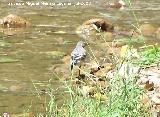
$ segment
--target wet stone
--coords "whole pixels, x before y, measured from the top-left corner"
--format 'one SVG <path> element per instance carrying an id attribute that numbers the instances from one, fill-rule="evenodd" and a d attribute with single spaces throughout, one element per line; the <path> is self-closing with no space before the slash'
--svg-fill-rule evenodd
<path id="1" fill-rule="evenodd" d="M 94 40 L 98 33 L 103 32 L 112 32 L 114 31 L 114 27 L 111 21 L 110 21 L 106 19 L 95 18 L 88 20 L 84 22 L 81 26 L 78 27 L 76 32 L 82 37 L 85 39 L 92 40 Z M 112 38 L 112 34 L 108 34 L 108 35 L 105 36 L 108 37 Z"/>
<path id="2" fill-rule="evenodd" d="M 156 38 L 159 39 L 160 39 L 160 27 L 159 27 L 156 32 Z"/>
<path id="3" fill-rule="evenodd" d="M 143 35 L 146 36 L 154 36 L 156 28 L 155 30 L 155 27 L 150 24 L 142 24 L 140 27 L 140 29 Z"/>
<path id="4" fill-rule="evenodd" d="M 9 15 L 5 17 L 0 20 L 0 24 L 4 27 L 11 28 L 20 28 L 25 27 L 30 25 L 30 23 L 26 20 L 19 16 L 12 14 Z"/>

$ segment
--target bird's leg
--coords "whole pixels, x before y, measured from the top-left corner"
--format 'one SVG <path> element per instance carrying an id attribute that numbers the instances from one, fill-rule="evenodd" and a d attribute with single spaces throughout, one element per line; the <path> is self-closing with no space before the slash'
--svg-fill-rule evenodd
<path id="1" fill-rule="evenodd" d="M 80 76 L 81 64 L 79 67 L 79 76 Z"/>

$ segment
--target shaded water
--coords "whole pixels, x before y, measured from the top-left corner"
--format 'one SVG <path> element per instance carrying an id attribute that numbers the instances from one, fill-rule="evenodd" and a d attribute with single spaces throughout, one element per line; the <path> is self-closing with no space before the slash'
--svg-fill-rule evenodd
<path id="1" fill-rule="evenodd" d="M 12 45 L 8 47 L 1 47 L 0 52 L 0 56 L 5 56 L 19 60 L 19 62 L 7 63 L 0 63 L 0 116 L 3 112 L 16 113 L 21 113 L 25 110 L 30 109 L 29 106 L 36 111 L 36 106 L 41 105 L 44 100 L 41 103 L 41 100 L 37 101 L 36 92 L 37 91 L 35 87 L 39 90 L 44 89 L 47 85 L 50 79 L 52 79 L 53 90 L 59 87 L 61 83 L 53 79 L 55 78 L 54 74 L 48 69 L 54 64 L 60 63 L 60 59 L 53 59 L 52 57 L 46 56 L 45 52 L 54 51 L 62 51 L 69 55 L 73 48 L 75 43 L 80 39 L 75 31 L 77 27 L 87 20 L 94 17 L 99 17 L 109 19 L 117 26 L 126 28 L 127 29 L 132 28 L 132 24 L 136 23 L 131 12 L 128 7 L 122 10 L 113 10 L 115 9 L 107 10 L 104 8 L 100 7 L 101 2 L 97 2 L 92 0 L 90 5 L 86 6 L 79 6 L 81 5 L 74 6 L 78 1 L 72 1 L 74 4 L 70 6 L 45 6 L 41 5 L 37 6 L 21 5 L 22 6 L 14 5 L 10 6 L 5 0 L 0 0 L 0 18 L 12 13 L 21 16 L 30 21 L 33 26 L 27 28 L 19 31 L 15 34 L 7 37 L 4 33 L 0 38 L 0 39 Z M 140 24 L 145 22 L 149 22 L 157 27 L 160 26 L 160 0 L 154 0 L 150 1 L 146 0 L 138 0 L 133 2 L 133 10 L 137 17 Z M 74 42 L 70 44 L 64 44 L 64 42 L 69 42 Z M 28 0 L 22 0 L 26 2 Z M 50 2 L 49 0 L 44 1 Z M 58 94 L 55 92 L 56 96 Z M 34 84 L 37 86 L 32 85 Z"/>

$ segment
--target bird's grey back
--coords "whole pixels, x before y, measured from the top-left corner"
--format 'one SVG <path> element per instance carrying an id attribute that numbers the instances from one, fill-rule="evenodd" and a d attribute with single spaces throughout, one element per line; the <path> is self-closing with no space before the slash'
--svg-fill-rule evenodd
<path id="1" fill-rule="evenodd" d="M 80 62 L 81 59 L 85 59 L 86 55 L 86 50 L 84 48 L 83 46 L 82 48 L 83 44 L 84 43 L 79 42 L 81 43 L 78 42 L 75 49 L 74 49 L 71 54 L 72 64 L 73 62 L 75 66 L 78 62 Z"/>

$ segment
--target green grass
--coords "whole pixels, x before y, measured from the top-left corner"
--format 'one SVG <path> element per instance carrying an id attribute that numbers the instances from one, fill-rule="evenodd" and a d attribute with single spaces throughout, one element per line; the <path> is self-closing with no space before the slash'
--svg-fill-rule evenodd
<path id="1" fill-rule="evenodd" d="M 104 91 L 104 95 L 108 96 L 106 101 L 102 101 L 99 99 L 94 99 L 80 96 L 75 93 L 76 89 L 72 89 L 71 85 L 70 84 L 66 84 L 67 86 L 66 90 L 68 91 L 68 97 L 65 101 L 63 105 L 59 106 L 57 104 L 55 100 L 55 96 L 51 93 L 47 94 L 50 96 L 50 100 L 47 105 L 46 110 L 46 117 L 148 117 L 150 113 L 148 111 L 149 107 L 142 105 L 143 104 L 139 102 L 139 97 L 144 94 L 144 91 L 136 85 L 137 80 L 136 78 L 131 76 L 129 77 L 121 77 L 117 75 L 119 74 L 115 74 L 114 78 L 109 80 L 109 84 L 108 88 Z"/>
<path id="2" fill-rule="evenodd" d="M 148 113 L 145 113 L 144 108 L 140 102 L 138 100 L 139 96 L 143 94 L 144 93 L 142 89 L 139 88 L 137 84 L 136 85 L 137 80 L 136 78 L 131 76 L 127 77 L 121 77 L 117 75 L 116 77 L 111 80 L 110 85 L 111 89 L 109 93 L 110 100 L 109 117 L 111 117 L 117 115 L 117 117 L 146 117 Z"/>
<path id="3" fill-rule="evenodd" d="M 133 63 L 140 66 L 146 68 L 144 67 L 148 67 L 154 65 L 158 65 L 160 60 L 160 47 L 152 46 L 150 47 L 145 47 L 145 49 L 144 50 L 140 52 L 140 57 L 138 61 L 136 60 L 137 61 L 133 61 Z"/>

